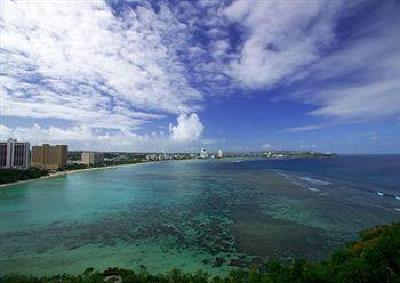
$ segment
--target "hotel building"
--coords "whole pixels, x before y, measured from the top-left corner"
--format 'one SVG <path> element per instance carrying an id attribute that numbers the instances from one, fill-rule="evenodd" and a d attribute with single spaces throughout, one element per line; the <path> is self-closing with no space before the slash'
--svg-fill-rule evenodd
<path id="1" fill-rule="evenodd" d="M 28 143 L 17 142 L 17 140 L 11 138 L 4 142 L 0 142 L 0 168 L 12 168 L 23 169 L 30 168 L 30 144 Z"/>
<path id="2" fill-rule="evenodd" d="M 94 152 L 83 152 L 81 155 L 82 164 L 83 163 L 87 165 L 97 165 L 101 163 L 104 163 L 104 153 Z"/>
<path id="3" fill-rule="evenodd" d="M 44 144 L 41 146 L 32 146 L 32 161 L 31 166 L 42 169 L 51 170 L 55 170 L 64 168 L 66 164 L 67 156 L 67 145 L 58 145 L 52 146 L 48 144 Z"/>

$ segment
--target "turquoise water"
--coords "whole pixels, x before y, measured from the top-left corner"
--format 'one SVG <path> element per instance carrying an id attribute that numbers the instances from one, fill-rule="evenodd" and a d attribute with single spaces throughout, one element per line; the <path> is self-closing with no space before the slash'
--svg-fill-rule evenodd
<path id="1" fill-rule="evenodd" d="M 311 259 L 320 259 L 325 257 L 344 242 L 354 238 L 359 230 L 363 228 L 396 220 L 400 214 L 396 209 L 400 202 L 389 196 L 380 197 L 369 186 L 367 190 L 342 175 L 322 177 L 306 167 L 313 168 L 312 164 L 298 166 L 303 170 L 296 170 L 278 163 L 263 161 L 248 161 L 220 160 L 216 161 L 177 161 L 139 164 L 111 169 L 79 172 L 63 177 L 44 179 L 0 189 L 0 273 L 16 272 L 37 274 L 78 273 L 91 266 L 101 269 L 112 266 L 131 268 L 146 268 L 151 272 L 164 272 L 176 267 L 188 271 L 202 269 L 213 274 L 224 274 L 233 268 L 256 265 L 269 258 L 281 258 L 304 257 Z M 395 194 L 397 188 L 386 184 L 385 188 Z"/>

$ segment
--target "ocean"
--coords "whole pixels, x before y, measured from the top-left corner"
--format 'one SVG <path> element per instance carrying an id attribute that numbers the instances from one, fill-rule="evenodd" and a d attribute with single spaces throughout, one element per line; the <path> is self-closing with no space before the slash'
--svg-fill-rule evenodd
<path id="1" fill-rule="evenodd" d="M 356 237 L 361 229 L 398 220 L 400 213 L 400 173 L 400 155 L 348 155 L 330 159 L 286 160 L 242 160 L 238 159 L 171 161 L 137 164 L 110 169 L 78 172 L 62 177 L 37 180 L 0 189 L 0 274 L 13 273 L 36 274 L 82 273 L 88 266 L 100 269 L 115 266 L 134 269 L 146 269 L 153 273 L 166 272 L 174 267 L 188 272 L 201 269 L 214 275 L 225 274 L 235 268 L 256 265 L 268 259 L 281 259 L 304 258 L 315 260 L 326 258 L 336 249 Z"/>

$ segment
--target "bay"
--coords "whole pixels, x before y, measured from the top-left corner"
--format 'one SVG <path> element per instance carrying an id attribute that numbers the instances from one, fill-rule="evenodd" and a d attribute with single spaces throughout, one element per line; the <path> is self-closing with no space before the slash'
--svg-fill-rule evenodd
<path id="1" fill-rule="evenodd" d="M 203 161 L 199 160 L 158 162 L 132 165 L 110 169 L 80 172 L 61 177 L 39 180 L 0 189 L 0 273 L 49 274 L 70 273 L 75 274 L 83 272 L 88 266 L 102 269 L 113 266 L 138 269 L 143 268 L 155 273 L 168 271 L 173 268 L 179 268 L 187 272 L 201 269 L 212 274 L 225 274 L 234 268 L 252 266 L 272 258 L 286 259 L 303 257 L 313 260 L 325 258 L 345 242 L 355 238 L 361 229 L 398 220 L 400 203 L 395 197 L 400 195 L 400 156 L 340 156 L 334 159 L 294 160 L 239 160 L 231 159 Z"/>

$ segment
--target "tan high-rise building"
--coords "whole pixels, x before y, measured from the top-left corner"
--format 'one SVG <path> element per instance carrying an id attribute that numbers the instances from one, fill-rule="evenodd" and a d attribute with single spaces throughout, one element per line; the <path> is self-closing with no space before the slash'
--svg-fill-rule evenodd
<path id="1" fill-rule="evenodd" d="M 83 163 L 87 165 L 97 165 L 101 163 L 104 163 L 104 153 L 94 152 L 83 152 L 81 155 L 82 164 Z"/>
<path id="2" fill-rule="evenodd" d="M 48 144 L 44 144 L 41 146 L 32 146 L 32 159 L 31 166 L 33 167 L 50 170 L 55 170 L 64 168 L 66 164 L 67 156 L 67 145 L 58 145 L 52 146 Z"/>

